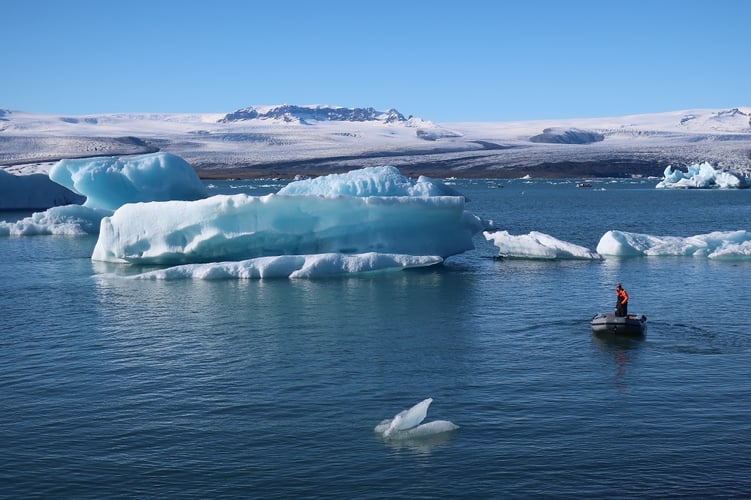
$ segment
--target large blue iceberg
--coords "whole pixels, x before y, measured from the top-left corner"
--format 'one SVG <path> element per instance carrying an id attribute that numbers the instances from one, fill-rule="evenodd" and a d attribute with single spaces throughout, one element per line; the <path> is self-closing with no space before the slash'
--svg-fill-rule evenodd
<path id="1" fill-rule="evenodd" d="M 50 179 L 74 192 L 86 197 L 84 206 L 113 211 L 127 203 L 175 200 L 196 200 L 207 196 L 206 189 L 190 164 L 180 157 L 167 153 L 155 153 L 128 157 L 101 157 L 85 159 L 63 159 L 53 166 L 49 173 Z"/>
<path id="2" fill-rule="evenodd" d="M 197 201 L 178 201 L 126 204 L 102 220 L 99 237 L 92 256 L 93 260 L 108 262 L 167 265 L 245 260 L 278 255 L 353 254 L 378 253 L 445 258 L 474 248 L 472 238 L 488 225 L 480 218 L 466 211 L 464 197 L 455 195 L 430 195 L 425 193 L 447 193 L 450 189 L 424 177 L 413 184 L 392 167 L 377 167 L 293 183 L 278 193 L 259 197 L 246 195 L 219 195 Z"/>

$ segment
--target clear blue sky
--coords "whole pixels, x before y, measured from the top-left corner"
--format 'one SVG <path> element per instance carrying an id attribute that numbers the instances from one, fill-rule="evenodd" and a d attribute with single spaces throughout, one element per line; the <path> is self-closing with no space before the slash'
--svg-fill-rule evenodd
<path id="1" fill-rule="evenodd" d="M 0 108 L 59 114 L 80 114 L 122 112 L 227 112 L 250 105 L 277 104 L 322 104 L 389 109 L 435 121 L 495 121 L 608 116 L 698 108 L 719 108 L 751 105 L 751 0 L 599 0 L 593 1 L 353 0 L 181 1 L 153 0 L 2 0 L 0 7 L 3 47 L 0 51 Z"/>

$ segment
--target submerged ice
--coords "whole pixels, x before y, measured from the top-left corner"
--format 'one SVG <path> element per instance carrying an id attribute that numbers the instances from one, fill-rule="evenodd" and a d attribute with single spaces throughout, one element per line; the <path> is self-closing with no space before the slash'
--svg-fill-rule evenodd
<path id="1" fill-rule="evenodd" d="M 416 256 L 372 253 L 350 255 L 330 253 L 311 255 L 285 255 L 255 258 L 243 261 L 201 264 L 188 264 L 150 271 L 132 276 L 135 279 L 167 280 L 188 279 L 218 280 L 222 279 L 307 278 L 334 276 L 344 274 L 354 274 L 396 271 L 411 268 L 432 266 L 441 263 L 444 259 L 434 256 Z"/>

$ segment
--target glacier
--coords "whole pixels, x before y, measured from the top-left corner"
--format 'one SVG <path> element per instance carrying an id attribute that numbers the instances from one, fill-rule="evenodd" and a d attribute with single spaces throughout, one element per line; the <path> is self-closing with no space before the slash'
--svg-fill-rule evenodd
<path id="1" fill-rule="evenodd" d="M 671 166 L 666 167 L 663 178 L 656 186 L 656 188 L 683 188 L 696 189 L 719 188 L 723 189 L 734 188 L 746 188 L 749 186 L 747 181 L 743 177 L 727 172 L 715 169 L 712 165 L 707 162 L 697 164 L 689 165 L 686 172 L 675 169 Z"/>

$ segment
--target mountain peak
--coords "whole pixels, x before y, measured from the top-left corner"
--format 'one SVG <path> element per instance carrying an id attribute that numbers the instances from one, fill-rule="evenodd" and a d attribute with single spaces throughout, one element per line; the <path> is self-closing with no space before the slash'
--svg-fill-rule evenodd
<path id="1" fill-rule="evenodd" d="M 406 122 L 405 117 L 394 108 L 384 111 L 378 111 L 371 107 L 363 108 L 350 108 L 331 106 L 302 106 L 285 104 L 276 106 L 264 107 L 246 107 L 227 114 L 218 121 L 222 123 L 229 123 L 256 119 L 267 120 L 271 119 L 297 123 L 306 123 L 310 121 L 342 121 L 357 122 L 374 121 L 388 123 Z"/>

